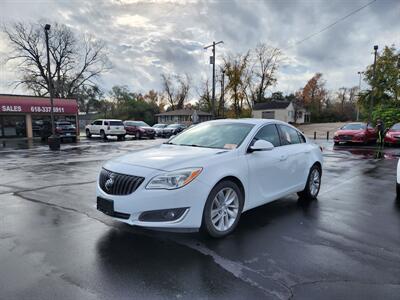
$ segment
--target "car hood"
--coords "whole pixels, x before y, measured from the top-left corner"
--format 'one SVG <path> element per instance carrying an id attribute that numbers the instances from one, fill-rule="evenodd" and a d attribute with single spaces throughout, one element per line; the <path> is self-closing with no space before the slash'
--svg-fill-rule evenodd
<path id="1" fill-rule="evenodd" d="M 147 131 L 153 131 L 154 129 L 154 128 L 146 126 L 142 127 L 139 128 L 146 130 Z"/>
<path id="2" fill-rule="evenodd" d="M 233 150 L 216 149 L 196 147 L 169 145 L 164 144 L 159 146 L 152 148 L 137 151 L 112 160 L 110 163 L 114 162 L 159 170 L 168 171 L 189 167 L 201 167 L 212 158 L 220 154 L 228 153 Z"/>
<path id="3" fill-rule="evenodd" d="M 352 135 L 364 133 L 367 131 L 364 130 L 339 130 L 335 132 L 336 134 L 345 135 Z"/>
<path id="4" fill-rule="evenodd" d="M 388 132 L 392 134 L 400 134 L 400 130 L 389 129 Z"/>

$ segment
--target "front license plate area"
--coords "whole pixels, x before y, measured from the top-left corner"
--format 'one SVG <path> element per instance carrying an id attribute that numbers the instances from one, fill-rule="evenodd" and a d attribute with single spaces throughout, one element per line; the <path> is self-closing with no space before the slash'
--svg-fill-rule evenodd
<path id="1" fill-rule="evenodd" d="M 114 214 L 114 202 L 111 200 L 106 199 L 99 197 L 97 197 L 97 209 L 102 212 L 108 215 L 113 216 Z"/>

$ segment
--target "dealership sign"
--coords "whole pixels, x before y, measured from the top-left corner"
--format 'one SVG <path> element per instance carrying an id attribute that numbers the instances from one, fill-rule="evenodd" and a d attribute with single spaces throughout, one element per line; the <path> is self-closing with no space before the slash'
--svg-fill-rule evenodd
<path id="1" fill-rule="evenodd" d="M 0 95 L 0 113 L 51 113 L 51 107 L 49 98 L 34 97 L 24 96 L 4 95 Z M 53 104 L 53 113 L 70 114 L 78 114 L 78 107 L 76 99 L 54 99 Z"/>

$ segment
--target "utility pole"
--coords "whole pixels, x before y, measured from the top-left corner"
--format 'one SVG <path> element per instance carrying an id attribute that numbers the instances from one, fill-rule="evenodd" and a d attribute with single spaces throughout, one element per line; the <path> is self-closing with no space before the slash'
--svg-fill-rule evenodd
<path id="1" fill-rule="evenodd" d="M 378 45 L 375 45 L 374 48 L 374 56 L 373 73 L 373 77 L 371 93 L 370 105 L 369 114 L 369 122 L 372 122 L 372 112 L 374 104 L 374 99 L 376 80 L 376 61 L 377 55 Z"/>
<path id="2" fill-rule="evenodd" d="M 359 103 L 361 91 L 361 82 L 362 76 L 364 73 L 363 71 L 359 71 L 357 72 L 359 75 L 359 89 L 357 105 L 357 111 L 356 120 L 359 121 L 359 107 L 360 103 Z"/>
<path id="3" fill-rule="evenodd" d="M 221 103 L 222 113 L 222 117 L 224 117 L 224 90 L 225 90 L 224 86 L 225 70 L 222 70 L 221 87 Z"/>
<path id="4" fill-rule="evenodd" d="M 50 114 L 51 112 L 51 121 L 52 135 L 48 138 L 48 142 L 50 150 L 59 150 L 60 148 L 60 140 L 59 136 L 55 134 L 54 113 L 53 92 L 51 80 L 50 65 L 49 45 L 48 36 L 48 32 L 51 28 L 50 24 L 46 24 L 44 28 L 45 34 L 46 43 L 47 57 L 47 62 L 48 88 L 50 100 L 51 109 Z"/>
<path id="5" fill-rule="evenodd" d="M 204 49 L 208 49 L 208 48 L 212 47 L 212 55 L 210 58 L 210 64 L 214 65 L 213 66 L 212 79 L 212 114 L 213 120 L 215 117 L 215 46 L 224 42 L 222 41 L 217 42 L 213 41 L 214 42 L 210 45 L 204 47 Z"/>

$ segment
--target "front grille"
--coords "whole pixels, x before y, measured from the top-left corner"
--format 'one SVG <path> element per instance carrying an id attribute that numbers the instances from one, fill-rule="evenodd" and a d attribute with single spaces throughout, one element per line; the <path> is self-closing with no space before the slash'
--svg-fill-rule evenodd
<path id="1" fill-rule="evenodd" d="M 140 185 L 144 181 L 143 177 L 127 175 L 112 172 L 102 168 L 99 179 L 99 184 L 101 189 L 106 193 L 110 195 L 127 195 L 133 193 Z"/>
<path id="2" fill-rule="evenodd" d="M 353 137 L 352 135 L 339 135 L 339 139 L 342 140 L 346 141 L 350 141 L 354 138 Z"/>

